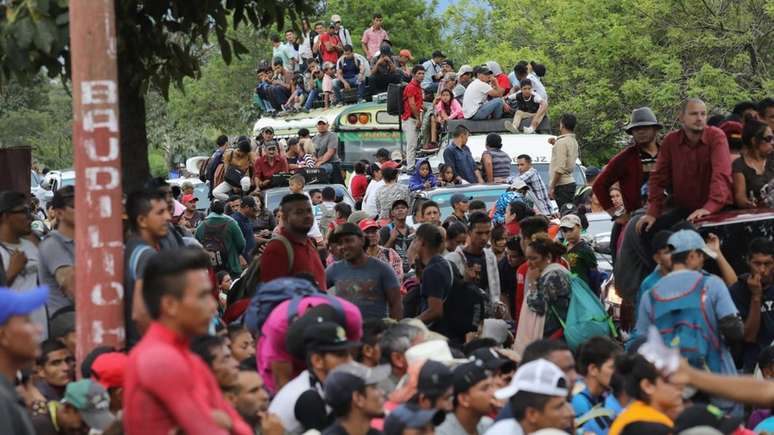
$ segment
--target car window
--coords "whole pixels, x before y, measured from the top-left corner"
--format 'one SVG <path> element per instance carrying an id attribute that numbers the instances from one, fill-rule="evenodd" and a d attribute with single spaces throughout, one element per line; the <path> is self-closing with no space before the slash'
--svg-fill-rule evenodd
<path id="1" fill-rule="evenodd" d="M 450 202 L 451 196 L 457 193 L 462 193 L 467 196 L 471 197 L 475 200 L 479 200 L 484 201 L 488 208 L 493 207 L 496 201 L 505 190 L 504 188 L 482 188 L 479 190 L 474 190 L 456 191 L 452 190 L 429 195 L 429 198 L 439 204 L 441 210 L 441 214 L 444 218 L 448 216 L 452 213 L 452 208 Z"/>

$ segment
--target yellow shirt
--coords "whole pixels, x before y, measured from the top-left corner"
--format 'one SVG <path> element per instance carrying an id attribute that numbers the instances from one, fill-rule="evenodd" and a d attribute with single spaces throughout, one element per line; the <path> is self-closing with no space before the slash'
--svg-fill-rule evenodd
<path id="1" fill-rule="evenodd" d="M 610 428 L 608 435 L 619 435 L 622 431 L 624 427 L 630 423 L 637 422 L 644 422 L 657 423 L 672 427 L 674 425 L 671 419 L 656 409 L 640 401 L 634 401 L 617 417 Z"/>

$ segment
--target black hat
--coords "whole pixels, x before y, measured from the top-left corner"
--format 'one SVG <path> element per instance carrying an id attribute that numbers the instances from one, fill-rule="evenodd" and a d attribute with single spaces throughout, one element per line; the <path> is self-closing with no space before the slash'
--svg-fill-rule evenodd
<path id="1" fill-rule="evenodd" d="M 26 205 L 27 200 L 27 196 L 23 193 L 15 191 L 2 191 L 0 194 L 0 213 L 4 213 L 15 209 L 20 206 Z"/>
<path id="2" fill-rule="evenodd" d="M 323 302 L 322 304 L 307 308 L 303 315 L 292 322 L 288 328 L 285 339 L 285 344 L 289 353 L 299 360 L 304 360 L 306 355 L 305 336 L 307 330 L 316 325 L 325 322 L 334 322 L 341 326 L 345 326 L 340 324 L 343 320 L 334 307 Z"/>
<path id="3" fill-rule="evenodd" d="M 690 428 L 701 426 L 708 426 L 716 429 L 725 434 L 732 434 L 743 422 L 742 418 L 737 418 L 726 416 L 722 410 L 713 405 L 699 404 L 688 407 L 680 414 L 675 421 L 675 434 Z"/>
<path id="4" fill-rule="evenodd" d="M 463 364 L 455 368 L 453 375 L 453 379 L 454 395 L 464 393 L 477 384 L 487 379 L 491 376 L 491 371 L 486 368 L 484 362 L 480 360 L 473 360 L 473 361 Z"/>
<path id="5" fill-rule="evenodd" d="M 453 385 L 453 373 L 447 366 L 437 361 L 431 360 L 427 360 L 420 370 L 418 378 L 417 388 L 418 392 L 432 396 L 440 396 Z"/>
<path id="6" fill-rule="evenodd" d="M 321 322 L 316 322 L 309 326 L 304 332 L 303 337 L 304 345 L 308 352 L 334 352 L 346 350 L 359 347 L 362 343 L 348 340 L 345 329 L 340 325 L 334 322 L 323 321 Z"/>
<path id="7" fill-rule="evenodd" d="M 402 435 L 405 428 L 420 429 L 432 423 L 435 427 L 439 425 L 445 420 L 445 412 L 437 409 L 425 410 L 414 404 L 406 403 L 393 410 L 386 418 L 384 422 L 384 435 Z"/>
<path id="8" fill-rule="evenodd" d="M 65 186 L 55 191 L 52 199 L 50 203 L 50 206 L 55 209 L 64 209 L 69 205 L 73 205 L 73 202 L 75 194 L 74 190 L 74 186 Z"/>
<path id="9" fill-rule="evenodd" d="M 381 148 L 375 153 L 375 157 L 380 157 L 385 158 L 389 160 L 390 158 L 390 151 L 385 148 Z"/>
<path id="10" fill-rule="evenodd" d="M 485 65 L 483 65 L 475 67 L 474 72 L 475 75 L 482 74 L 492 74 L 491 70 Z"/>
<path id="11" fill-rule="evenodd" d="M 352 223 L 346 222 L 335 227 L 333 238 L 334 242 L 338 241 L 338 239 L 344 236 L 349 235 L 354 235 L 363 238 L 364 236 L 358 225 Z"/>
<path id="12" fill-rule="evenodd" d="M 501 357 L 493 348 L 482 348 L 475 351 L 471 354 L 471 357 L 484 363 L 485 368 L 493 371 L 500 370 L 506 373 L 516 369 L 516 363 L 509 359 Z"/>

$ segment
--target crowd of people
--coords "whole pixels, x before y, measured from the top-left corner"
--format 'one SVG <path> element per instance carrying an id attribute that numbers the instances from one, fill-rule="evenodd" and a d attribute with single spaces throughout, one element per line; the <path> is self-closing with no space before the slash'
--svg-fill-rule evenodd
<path id="1" fill-rule="evenodd" d="M 466 126 L 455 126 L 440 169 L 413 157 L 401 165 L 382 149 L 370 161 L 359 161 L 346 183 L 337 152 L 338 140 L 322 119 L 313 138 L 306 129 L 281 144 L 267 127 L 255 138 L 240 137 L 232 145 L 224 135 L 200 174 L 210 187 L 212 203 L 201 211 L 191 185 L 174 188 L 160 177 L 125 198 L 124 306 L 126 347 L 85 349 L 88 356 L 76 364 L 75 303 L 75 188 L 58 189 L 44 211 L 23 192 L 0 192 L 0 434 L 291 434 L 360 435 L 641 434 L 741 434 L 774 430 L 774 372 L 774 242 L 766 234 L 748 241 L 747 252 L 725 252 L 717 235 L 698 232 L 695 223 L 724 209 L 772 207 L 774 187 L 774 99 L 757 103 L 739 103 L 730 114 L 709 119 L 705 102 L 689 98 L 680 106 L 680 128 L 661 136 L 662 125 L 649 107 L 635 108 L 625 129 L 632 142 L 601 169 L 586 168 L 587 185 L 577 185 L 573 173 L 579 152 L 574 115 L 561 115 L 547 180 L 541 178 L 527 153 L 516 157 L 519 175 L 513 178 L 500 135 L 489 133 L 480 165 L 471 156 Z M 453 79 L 452 65 L 437 51 L 427 63 L 409 68 L 412 54 L 402 51 L 396 62 L 379 13 L 361 39 L 364 55 L 353 53 L 350 33 L 335 14 L 328 29 L 305 22 L 303 39 L 288 31 L 284 45 L 274 36 L 273 66 L 282 80 L 314 70 L 318 55 L 332 83 L 326 98 L 337 99 L 345 89 L 365 93 L 361 75 L 405 74 L 403 126 L 416 132 L 424 123 L 428 92 L 439 124 L 456 117 L 483 119 L 513 112 L 503 127 L 529 134 L 542 128 L 548 106 L 539 65 L 518 64 L 512 80 L 495 65 L 461 68 Z M 601 291 L 606 272 L 600 270 L 586 212 L 607 211 L 614 223 L 611 241 L 616 291 L 623 300 L 620 320 L 609 316 Z M 511 184 L 497 200 L 488 204 L 457 192 L 450 196 L 451 212 L 445 216 L 439 203 L 414 196 L 417 191 L 481 182 Z M 275 110 L 304 99 L 291 82 L 288 93 L 269 84 L 258 91 Z M 287 188 L 277 209 L 266 208 L 265 189 Z M 305 186 L 315 169 L 325 172 L 333 185 Z M 748 271 L 738 275 L 725 256 L 746 257 Z M 335 184 L 346 184 L 355 203 L 350 205 Z M 515 100 L 503 97 L 518 86 Z"/>

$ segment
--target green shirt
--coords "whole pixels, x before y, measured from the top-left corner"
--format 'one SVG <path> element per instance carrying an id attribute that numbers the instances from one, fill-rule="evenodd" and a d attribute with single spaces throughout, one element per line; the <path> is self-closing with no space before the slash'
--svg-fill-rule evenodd
<path id="1" fill-rule="evenodd" d="M 210 244 L 211 240 L 205 240 L 205 229 L 207 225 L 213 225 L 224 226 L 224 231 L 219 232 L 215 235 L 209 237 L 216 238 L 218 243 L 222 243 L 223 247 L 220 252 L 226 253 L 225 265 L 227 270 L 233 277 L 237 277 L 242 271 L 239 259 L 240 253 L 244 251 L 245 245 L 245 239 L 236 221 L 230 217 L 220 214 L 210 213 L 205 220 L 200 223 L 196 230 L 195 237 L 206 248 Z"/>

